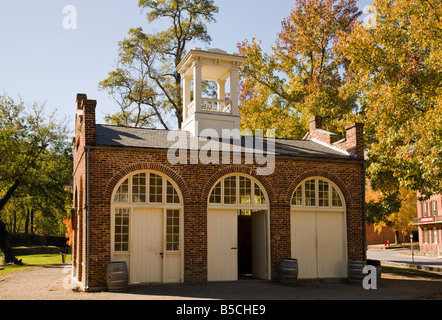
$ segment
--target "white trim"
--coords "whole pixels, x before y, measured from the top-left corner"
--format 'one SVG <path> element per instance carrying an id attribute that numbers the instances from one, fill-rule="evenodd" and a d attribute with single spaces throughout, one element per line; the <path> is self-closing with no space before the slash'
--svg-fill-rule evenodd
<path id="1" fill-rule="evenodd" d="M 325 142 L 321 141 L 316 138 L 314 138 L 310 140 L 313 141 L 321 145 L 329 148 L 335 151 L 337 151 L 345 155 L 350 156 L 354 158 L 356 158 L 356 155 L 345 150 L 334 145 L 331 145 Z"/>

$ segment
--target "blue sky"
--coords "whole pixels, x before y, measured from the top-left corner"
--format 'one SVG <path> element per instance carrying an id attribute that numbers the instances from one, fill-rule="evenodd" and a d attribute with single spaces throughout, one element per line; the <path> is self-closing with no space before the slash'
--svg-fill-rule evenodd
<path id="1" fill-rule="evenodd" d="M 106 92 L 98 91 L 98 83 L 107 77 L 108 72 L 114 68 L 118 54 L 118 42 L 125 38 L 130 28 L 142 27 L 145 32 L 152 33 L 161 30 L 161 23 L 148 24 L 145 15 L 138 7 L 138 0 L 45 0 L 41 1 L 29 0 L 16 0 L 12 1 L 0 0 L 0 94 L 6 93 L 15 98 L 21 96 L 25 102 L 46 102 L 47 114 L 56 110 L 60 118 L 67 116 L 72 130 L 75 110 L 75 98 L 77 93 L 86 93 L 89 99 L 97 99 L 97 122 L 102 123 L 104 115 L 118 111 L 116 105 Z M 188 47 L 220 48 L 229 52 L 237 52 L 236 44 L 246 39 L 255 38 L 262 41 L 263 48 L 268 52 L 281 28 L 281 21 L 289 15 L 295 0 L 215 0 L 220 12 L 216 15 L 217 22 L 209 25 L 209 33 L 214 41 L 208 46 L 196 42 Z M 77 11 L 77 30 L 66 30 L 63 26 L 63 21 L 67 15 L 62 9 L 68 5 L 74 5 Z M 360 10 L 375 0 L 359 0 Z"/>

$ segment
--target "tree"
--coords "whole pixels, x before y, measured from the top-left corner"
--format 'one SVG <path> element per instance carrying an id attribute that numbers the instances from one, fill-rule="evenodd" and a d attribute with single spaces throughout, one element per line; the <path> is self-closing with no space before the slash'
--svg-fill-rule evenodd
<path id="1" fill-rule="evenodd" d="M 415 191 L 420 191 L 427 197 L 434 193 L 442 193 L 442 9 L 442 0 L 421 0 L 417 1 L 401 0 L 376 0 L 371 9 L 374 16 L 370 24 L 357 24 L 350 34 L 342 34 L 338 49 L 350 62 L 348 67 L 349 75 L 345 88 L 347 94 L 356 96 L 362 111 L 365 128 L 366 143 L 368 147 L 367 160 L 367 173 L 375 189 L 391 194 L 399 192 L 401 185 Z"/>
<path id="2" fill-rule="evenodd" d="M 113 95 L 120 107 L 121 111 L 114 115 L 107 116 L 106 120 L 113 124 L 140 127 L 147 127 L 157 123 L 165 129 L 170 129 L 166 116 L 172 114 L 179 128 L 183 120 L 183 110 L 181 92 L 181 75 L 176 72 L 176 68 L 186 53 L 186 46 L 192 41 L 198 40 L 207 43 L 212 40 L 207 32 L 206 23 L 215 21 L 214 14 L 218 12 L 218 7 L 214 5 L 213 0 L 139 0 L 139 6 L 144 10 L 148 10 L 147 17 L 148 22 L 166 19 L 172 24 L 165 30 L 152 34 L 144 33 L 142 28 L 130 29 L 128 38 L 119 43 L 119 67 L 114 71 L 110 72 L 108 78 L 99 83 L 99 87 Z"/>
<path id="3" fill-rule="evenodd" d="M 378 232 L 381 232 L 383 227 L 387 226 L 392 228 L 396 235 L 396 244 L 398 241 L 398 235 L 400 231 L 410 232 L 417 228 L 413 226 L 413 220 L 417 215 L 417 199 L 416 192 L 406 188 L 407 187 L 400 187 L 399 193 L 392 193 L 386 195 L 379 191 L 376 191 L 371 188 L 370 183 L 367 183 L 366 198 L 366 210 L 367 222 L 375 227 Z"/>
<path id="4" fill-rule="evenodd" d="M 326 120 L 324 124 L 326 129 L 336 132 L 343 132 L 343 121 L 357 109 L 354 96 L 340 94 L 346 79 L 347 60 L 334 50 L 339 38 L 340 33 L 348 33 L 356 23 L 359 13 L 356 0 L 321 0 L 317 1 L 297 0 L 290 16 L 282 22 L 282 30 L 277 39 L 272 54 L 263 53 L 260 43 L 254 40 L 242 42 L 239 46 L 241 54 L 247 58 L 241 69 L 242 79 L 242 86 L 240 91 L 242 128 L 275 128 L 277 137 L 292 138 L 302 138 L 308 130 L 308 119 L 313 115 L 321 116 Z"/>
<path id="5" fill-rule="evenodd" d="M 0 95 L 0 212 L 0 249 L 4 254 L 6 263 L 10 262 L 19 263 L 15 258 L 8 240 L 8 229 L 4 219 L 6 207 L 14 197 L 26 199 L 26 204 L 47 217 L 56 212 L 63 210 L 67 201 L 71 201 L 68 194 L 64 191 L 64 187 L 71 182 L 72 162 L 72 154 L 67 130 L 63 121 L 56 121 L 54 114 L 46 118 L 43 112 L 45 105 L 35 104 L 28 108 L 21 102 L 16 103 L 11 97 Z"/>

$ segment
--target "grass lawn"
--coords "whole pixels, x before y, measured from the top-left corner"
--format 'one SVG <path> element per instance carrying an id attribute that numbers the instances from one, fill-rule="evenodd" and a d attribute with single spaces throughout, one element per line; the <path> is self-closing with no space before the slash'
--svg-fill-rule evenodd
<path id="1" fill-rule="evenodd" d="M 59 254 L 37 254 L 35 255 L 31 255 L 17 256 L 16 259 L 22 259 L 23 265 L 6 265 L 4 266 L 0 265 L 0 276 L 9 273 L 27 269 L 32 268 L 55 264 L 62 264 L 62 256 Z M 70 254 L 66 256 L 65 262 L 67 263 L 71 261 L 71 256 Z"/>

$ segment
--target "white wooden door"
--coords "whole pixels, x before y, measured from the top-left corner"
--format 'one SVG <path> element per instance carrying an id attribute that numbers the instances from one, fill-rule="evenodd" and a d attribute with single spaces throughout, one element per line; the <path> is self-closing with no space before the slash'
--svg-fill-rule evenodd
<path id="1" fill-rule="evenodd" d="M 343 278 L 347 277 L 347 249 L 346 238 L 345 215 L 343 212 L 330 212 L 312 211 L 308 212 L 292 211 L 291 218 L 292 258 L 298 259 L 298 278 L 303 279 L 326 278 Z"/>
<path id="2" fill-rule="evenodd" d="M 223 210 L 208 209 L 207 224 L 208 250 L 208 281 L 234 281 L 238 279 L 238 252 L 237 247 L 238 243 L 237 236 L 237 210 Z"/>
<path id="3" fill-rule="evenodd" d="M 318 268 L 318 278 L 343 278 L 347 277 L 347 254 L 345 222 L 345 215 L 341 212 L 317 212 L 317 246 Z"/>
<path id="4" fill-rule="evenodd" d="M 292 245 L 292 257 L 298 260 L 298 278 L 305 279 L 317 278 L 316 234 L 316 217 L 315 213 L 309 212 L 292 212 L 291 217 L 291 233 Z"/>
<path id="5" fill-rule="evenodd" d="M 132 235 L 131 241 L 130 264 L 130 283 L 163 282 L 163 209 L 157 209 L 135 208 L 133 212 Z"/>

